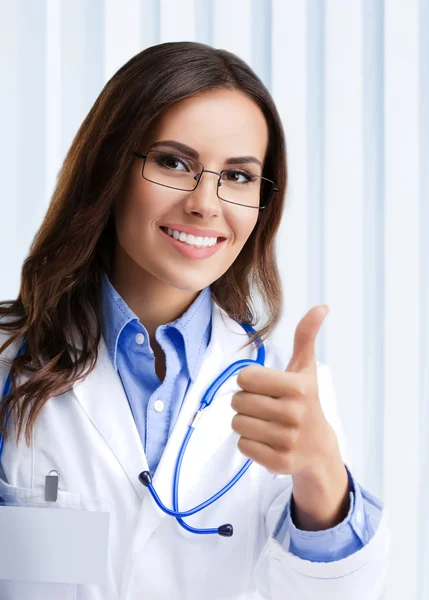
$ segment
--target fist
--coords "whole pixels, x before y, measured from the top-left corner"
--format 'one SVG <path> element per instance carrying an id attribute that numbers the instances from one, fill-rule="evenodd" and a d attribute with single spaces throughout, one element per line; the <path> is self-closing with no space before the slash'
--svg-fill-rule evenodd
<path id="1" fill-rule="evenodd" d="M 237 382 L 241 389 L 233 395 L 231 405 L 237 414 L 232 418 L 232 429 L 240 436 L 238 446 L 242 454 L 263 466 L 272 473 L 297 475 L 310 474 L 328 463 L 338 450 L 338 442 L 334 431 L 324 416 L 318 395 L 317 364 L 315 353 L 315 342 L 322 324 L 328 313 L 328 308 L 324 305 L 313 307 L 298 324 L 295 332 L 293 354 L 285 372 L 256 365 L 243 368 L 238 374 Z"/>

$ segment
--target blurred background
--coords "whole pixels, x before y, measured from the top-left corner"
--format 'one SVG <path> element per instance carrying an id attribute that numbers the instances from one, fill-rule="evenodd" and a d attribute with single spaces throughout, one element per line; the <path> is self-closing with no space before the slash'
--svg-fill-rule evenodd
<path id="1" fill-rule="evenodd" d="M 391 569 L 387 600 L 428 600 L 429 594 L 429 234 L 429 0 L 85 0 L 0 0 L 0 139 L 0 299 L 14 299 L 18 293 L 22 263 L 49 204 L 59 170 L 73 137 L 106 82 L 126 61 L 146 47 L 166 41 L 195 40 L 232 51 L 248 62 L 271 91 L 283 121 L 288 146 L 289 180 L 286 210 L 276 246 L 285 296 L 284 315 L 273 340 L 291 353 L 296 324 L 312 306 L 326 302 L 331 309 L 318 337 L 317 358 L 331 367 L 338 405 L 348 440 L 350 465 L 357 479 L 386 503 L 392 534 Z"/>

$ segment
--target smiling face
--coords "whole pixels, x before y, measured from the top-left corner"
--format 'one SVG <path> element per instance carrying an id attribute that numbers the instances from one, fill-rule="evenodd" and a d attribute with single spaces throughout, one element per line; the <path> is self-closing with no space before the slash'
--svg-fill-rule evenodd
<path id="1" fill-rule="evenodd" d="M 120 269 L 124 278 L 124 271 L 148 285 L 153 285 L 168 292 L 173 288 L 194 294 L 215 281 L 227 271 L 240 252 L 255 226 L 258 218 L 258 209 L 226 202 L 218 198 L 216 191 L 218 179 L 217 175 L 204 172 L 195 191 L 181 191 L 159 185 L 142 177 L 143 159 L 135 157 L 131 166 L 123 193 L 115 205 L 115 217 L 117 236 L 115 252 L 115 270 Z M 208 170 L 219 172 L 225 169 L 244 170 L 260 176 L 268 144 L 268 127 L 262 112 L 255 102 L 242 92 L 221 89 L 208 91 L 179 102 L 163 113 L 141 147 L 134 150 L 144 154 L 151 150 L 164 151 L 190 159 L 195 158 Z M 187 227 L 220 232 L 224 240 L 209 251 L 196 251 L 182 242 L 173 240 L 160 228 L 173 225 L 184 231 Z M 168 171 L 169 181 L 176 176 L 182 182 L 183 172 L 190 166 L 158 155 L 163 160 L 157 164 L 153 160 L 145 166 L 145 177 L 150 168 Z M 221 186 L 220 195 L 227 195 L 227 189 L 245 183 L 246 176 L 231 173 Z M 171 145 L 171 141 L 184 145 L 187 149 Z M 236 159 L 240 157 L 247 157 L 246 163 Z M 197 253 L 209 256 L 194 258 Z M 233 156 L 237 162 L 230 162 Z"/>

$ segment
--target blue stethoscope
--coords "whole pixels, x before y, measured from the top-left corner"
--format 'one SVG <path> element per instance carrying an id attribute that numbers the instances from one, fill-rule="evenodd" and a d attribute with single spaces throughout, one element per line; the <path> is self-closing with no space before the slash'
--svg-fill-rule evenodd
<path id="1" fill-rule="evenodd" d="M 204 502 L 193 508 L 186 511 L 180 512 L 178 506 L 178 497 L 180 470 L 187 446 L 204 410 L 209 407 L 218 391 L 225 382 L 240 369 L 253 364 L 265 365 L 265 348 L 263 344 L 257 350 L 257 359 L 242 359 L 233 363 L 219 375 L 206 391 L 199 406 L 190 423 L 177 458 L 174 472 L 173 489 L 173 510 L 166 507 L 161 501 L 152 484 L 152 478 L 149 471 L 140 472 L 139 480 L 148 489 L 159 508 L 167 514 L 175 517 L 179 524 L 189 532 L 197 534 L 217 534 L 224 537 L 232 537 L 234 527 L 230 524 L 224 524 L 216 528 L 199 529 L 192 527 L 183 521 L 183 518 L 197 513 L 213 503 L 221 497 L 238 482 L 254 461 L 248 459 L 230 482 L 219 491 Z M 4 387 L 2 399 L 12 390 L 10 372 Z M 256 332 L 249 324 L 241 323 L 241 327 L 250 335 Z M 25 339 L 18 352 L 17 357 L 25 351 Z M 3 436 L 0 435 L 0 459 L 2 454 L 3 444 Z M 254 342 L 261 341 L 258 337 Z"/>

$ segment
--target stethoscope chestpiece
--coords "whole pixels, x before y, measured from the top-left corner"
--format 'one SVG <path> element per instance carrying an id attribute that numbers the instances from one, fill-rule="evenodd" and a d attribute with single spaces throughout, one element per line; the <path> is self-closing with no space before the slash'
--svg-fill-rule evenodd
<path id="1" fill-rule="evenodd" d="M 224 524 L 218 528 L 218 533 L 220 536 L 227 537 L 231 537 L 233 534 L 233 526 L 230 524 Z"/>
<path id="2" fill-rule="evenodd" d="M 138 477 L 140 482 L 146 487 L 148 487 L 151 483 L 152 485 L 152 479 L 151 475 L 149 471 L 145 471 L 141 473 L 140 473 Z"/>

